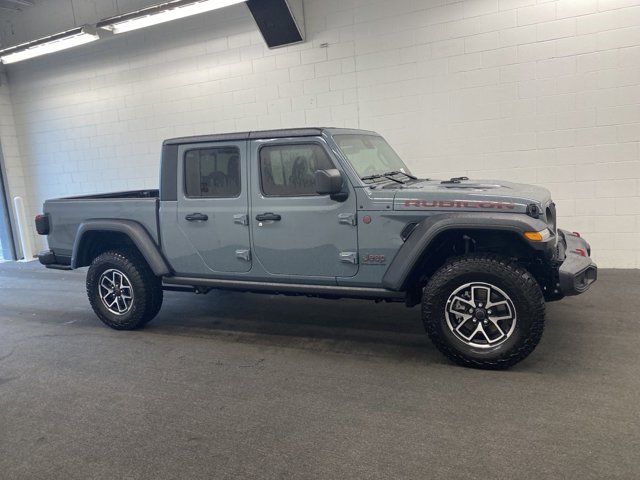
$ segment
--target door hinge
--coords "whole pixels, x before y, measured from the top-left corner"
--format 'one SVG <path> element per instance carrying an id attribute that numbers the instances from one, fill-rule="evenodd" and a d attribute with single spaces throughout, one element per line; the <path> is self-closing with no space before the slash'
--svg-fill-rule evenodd
<path id="1" fill-rule="evenodd" d="M 238 258 L 247 261 L 251 261 L 251 253 L 249 249 L 239 249 L 235 251 L 237 259 Z"/>
<path id="2" fill-rule="evenodd" d="M 357 252 L 340 252 L 339 256 L 341 262 L 346 263 L 357 264 L 358 262 L 358 256 Z"/>
<path id="3" fill-rule="evenodd" d="M 235 225 L 236 224 L 238 224 L 246 226 L 249 224 L 248 215 L 244 214 L 235 214 L 233 217 Z"/>
<path id="4" fill-rule="evenodd" d="M 350 225 L 355 226 L 357 223 L 355 214 L 349 213 L 342 213 L 338 215 L 339 223 L 342 224 Z"/>

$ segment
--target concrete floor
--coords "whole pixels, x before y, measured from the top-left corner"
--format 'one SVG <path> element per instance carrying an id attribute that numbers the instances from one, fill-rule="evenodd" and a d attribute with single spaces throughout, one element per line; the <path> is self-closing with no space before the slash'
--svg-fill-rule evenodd
<path id="1" fill-rule="evenodd" d="M 36 264 L 0 264 L 0 477 L 8 479 L 63 479 L 356 478 L 565 479 L 638 478 L 640 470 L 640 271 L 601 271 L 600 280 L 588 294 L 549 305 L 547 327 L 542 343 L 529 359 L 507 372 L 477 371 L 451 365 L 427 342 L 416 308 L 356 301 L 332 301 L 222 292 L 201 296 L 168 292 L 161 315 L 142 332 L 117 332 L 104 327 L 94 316 L 84 295 L 84 272 L 47 271 Z"/>

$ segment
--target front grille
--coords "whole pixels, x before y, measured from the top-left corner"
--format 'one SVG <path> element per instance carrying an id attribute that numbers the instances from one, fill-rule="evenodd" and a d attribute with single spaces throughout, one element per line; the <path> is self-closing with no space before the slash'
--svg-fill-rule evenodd
<path id="1" fill-rule="evenodd" d="M 545 215 L 547 226 L 551 232 L 555 234 L 557 226 L 556 223 L 556 206 L 552 201 L 547 207 L 545 211 Z"/>

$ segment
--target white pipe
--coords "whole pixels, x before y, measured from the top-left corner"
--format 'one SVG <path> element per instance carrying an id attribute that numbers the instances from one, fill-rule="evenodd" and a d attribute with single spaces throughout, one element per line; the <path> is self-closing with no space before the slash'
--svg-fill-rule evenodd
<path id="1" fill-rule="evenodd" d="M 23 257 L 23 261 L 27 262 L 34 260 L 34 255 L 32 247 L 31 238 L 28 227 L 24 205 L 23 198 L 18 196 L 14 198 L 15 213 L 18 233 L 20 240 Z"/>

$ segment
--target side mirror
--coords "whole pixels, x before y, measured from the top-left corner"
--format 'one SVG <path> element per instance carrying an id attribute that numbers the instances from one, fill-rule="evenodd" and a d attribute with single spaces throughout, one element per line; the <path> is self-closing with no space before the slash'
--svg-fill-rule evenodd
<path id="1" fill-rule="evenodd" d="M 333 196 L 342 192 L 342 176 L 339 170 L 335 169 L 329 169 L 325 170 L 320 170 L 316 171 L 314 176 L 316 192 L 321 195 L 329 195 Z"/>

